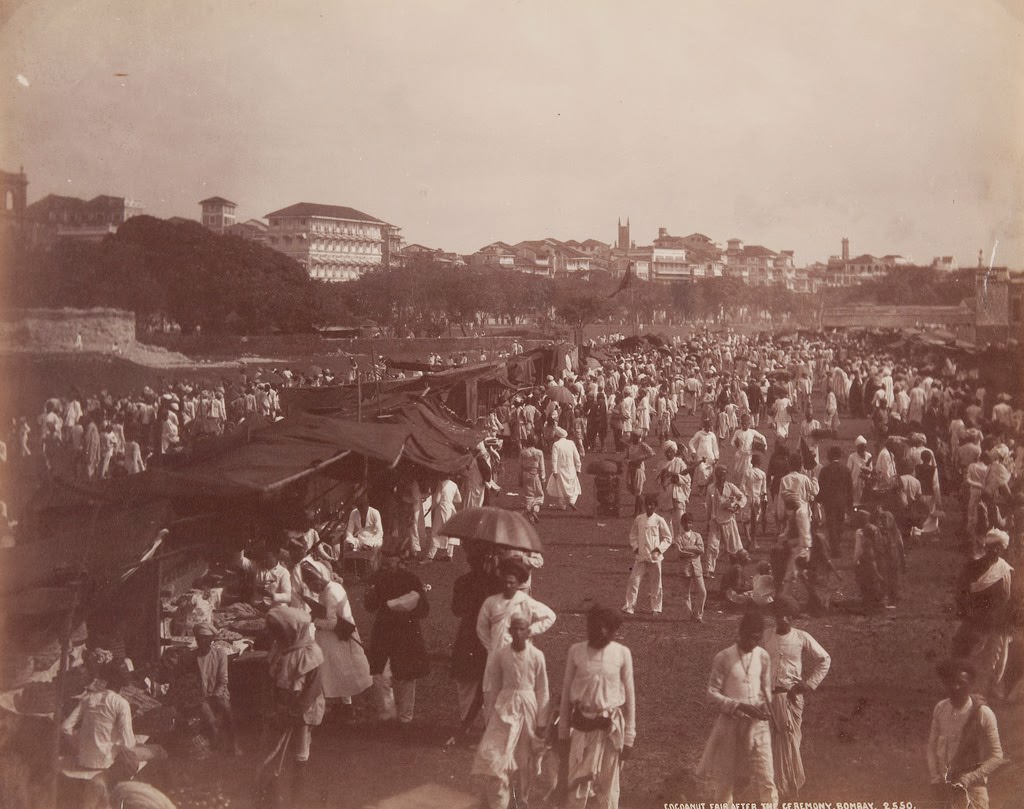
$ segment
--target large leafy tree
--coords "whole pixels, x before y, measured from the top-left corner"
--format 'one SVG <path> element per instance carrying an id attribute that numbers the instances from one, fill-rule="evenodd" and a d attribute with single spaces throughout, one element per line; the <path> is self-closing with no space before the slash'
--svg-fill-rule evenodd
<path id="1" fill-rule="evenodd" d="M 115 306 L 133 310 L 141 320 L 164 317 L 179 323 L 186 332 L 198 326 L 213 332 L 234 328 L 249 333 L 306 330 L 318 317 L 318 287 L 299 264 L 280 253 L 262 245 L 231 236 L 218 236 L 196 223 L 177 223 L 140 215 L 124 223 L 115 234 L 98 243 L 59 241 L 50 251 L 19 250 L 10 266 L 14 303 L 25 306 Z"/>

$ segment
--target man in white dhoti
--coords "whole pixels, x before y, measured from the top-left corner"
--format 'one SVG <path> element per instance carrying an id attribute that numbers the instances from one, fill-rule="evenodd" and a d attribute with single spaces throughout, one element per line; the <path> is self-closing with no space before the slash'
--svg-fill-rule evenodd
<path id="1" fill-rule="evenodd" d="M 531 636 L 541 634 L 554 624 L 556 617 L 551 608 L 535 599 L 519 588 L 527 579 L 529 574 L 527 566 L 517 559 L 505 559 L 500 564 L 499 571 L 503 584 L 503 591 L 487 598 L 482 604 L 477 620 L 477 635 L 489 656 L 510 642 L 509 625 L 513 617 L 523 617 L 529 623 Z"/>
<path id="2" fill-rule="evenodd" d="M 484 702 L 487 725 L 474 759 L 471 774 L 484 777 L 484 799 L 488 809 L 506 809 L 515 798 L 512 805 L 525 806 L 528 800 L 535 758 L 542 748 L 549 711 L 549 691 L 545 657 L 529 640 L 530 624 L 524 616 L 515 616 L 509 623 L 510 644 L 493 653 L 488 660 L 483 681 Z"/>
<path id="3" fill-rule="evenodd" d="M 764 620 L 759 611 L 745 613 L 740 623 L 737 643 L 717 653 L 713 660 L 708 687 L 708 699 L 719 712 L 697 769 L 697 776 L 705 780 L 712 800 L 731 804 L 736 784 L 748 780 L 756 793 L 757 800 L 774 806 L 778 801 L 774 778 L 769 712 L 771 685 L 770 659 L 768 653 L 758 645 L 764 630 Z"/>
<path id="4" fill-rule="evenodd" d="M 629 759 L 636 737 L 635 689 L 631 651 L 613 639 L 622 618 L 611 608 L 595 606 L 587 614 L 587 641 L 573 644 L 568 652 L 560 706 L 559 737 L 566 769 L 567 798 L 563 805 L 569 809 L 618 809 L 620 763 Z"/>
<path id="5" fill-rule="evenodd" d="M 796 799 L 806 779 L 800 750 L 805 693 L 816 689 L 829 671 L 831 658 L 822 646 L 808 633 L 792 626 L 792 620 L 799 611 L 798 605 L 791 597 L 783 595 L 776 598 L 773 607 L 776 627 L 768 633 L 763 645 L 770 657 L 772 674 L 771 723 L 772 748 L 776 785 L 783 799 Z M 803 664 L 805 655 L 811 664 L 805 674 Z"/>
<path id="6" fill-rule="evenodd" d="M 582 468 L 581 458 L 575 443 L 567 438 L 567 433 L 563 428 L 559 427 L 554 430 L 556 439 L 551 448 L 551 470 L 546 489 L 547 496 L 566 503 L 571 510 L 576 511 L 576 503 L 582 491 L 579 479 L 579 474 Z"/>
<path id="7" fill-rule="evenodd" d="M 692 489 L 692 470 L 688 469 L 683 459 L 678 456 L 678 447 L 675 441 L 669 440 L 663 444 L 663 451 L 666 461 L 659 472 L 658 479 L 661 486 L 669 492 L 672 510 L 672 516 L 671 527 L 674 534 L 677 530 L 681 517 L 685 513 Z"/>
<path id="8" fill-rule="evenodd" d="M 862 506 L 864 492 L 873 470 L 871 453 L 867 450 L 868 442 L 863 436 L 857 436 L 854 443 L 855 449 L 847 458 L 847 467 L 850 472 L 853 484 L 853 509 Z"/>
<path id="9" fill-rule="evenodd" d="M 707 501 L 708 521 L 708 540 L 706 550 L 706 571 L 710 576 L 714 573 L 719 553 L 723 550 L 731 556 L 744 549 L 739 531 L 737 515 L 747 503 L 746 495 L 736 486 L 727 480 L 727 469 L 721 465 L 715 467 L 713 484 L 708 487 Z"/>
<path id="10" fill-rule="evenodd" d="M 788 438 L 791 421 L 792 400 L 787 396 L 782 396 L 775 399 L 773 406 L 773 417 L 776 435 L 779 440 L 784 441 Z"/>

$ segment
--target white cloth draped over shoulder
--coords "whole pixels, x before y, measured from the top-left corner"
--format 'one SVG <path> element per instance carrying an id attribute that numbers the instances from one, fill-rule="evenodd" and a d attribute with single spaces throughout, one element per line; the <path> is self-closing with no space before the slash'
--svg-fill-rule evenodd
<path id="1" fill-rule="evenodd" d="M 329 699 L 351 697 L 360 693 L 372 684 L 368 661 L 362 646 L 358 630 L 354 630 L 350 639 L 344 641 L 335 633 L 339 619 L 355 624 L 347 593 L 339 582 L 330 582 L 321 594 L 321 600 L 326 612 L 326 617 L 313 621 L 316 628 L 316 641 L 324 654 L 324 663 L 321 670 L 324 698 Z"/>
<path id="2" fill-rule="evenodd" d="M 537 729 L 546 725 L 549 708 L 549 688 L 544 654 L 528 641 L 523 651 L 516 651 L 510 646 L 503 647 L 488 659 L 483 681 L 484 702 L 487 725 L 472 765 L 472 774 L 503 778 L 513 771 L 525 769 L 533 753 L 542 747 L 544 741 L 538 736 Z"/>
<path id="3" fill-rule="evenodd" d="M 581 458 L 576 444 L 567 438 L 561 438 L 553 443 L 551 454 L 551 470 L 546 489 L 547 496 L 573 502 L 580 496 L 582 491 L 579 479 L 579 474 L 582 468 Z"/>

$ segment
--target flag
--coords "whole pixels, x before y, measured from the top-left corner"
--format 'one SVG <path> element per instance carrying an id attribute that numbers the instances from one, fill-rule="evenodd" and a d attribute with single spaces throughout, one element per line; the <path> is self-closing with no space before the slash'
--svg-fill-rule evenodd
<path id="1" fill-rule="evenodd" d="M 629 287 L 630 284 L 635 277 L 633 270 L 633 266 L 632 262 L 629 262 L 623 277 L 619 285 L 614 292 L 609 295 L 609 298 L 614 297 Z"/>

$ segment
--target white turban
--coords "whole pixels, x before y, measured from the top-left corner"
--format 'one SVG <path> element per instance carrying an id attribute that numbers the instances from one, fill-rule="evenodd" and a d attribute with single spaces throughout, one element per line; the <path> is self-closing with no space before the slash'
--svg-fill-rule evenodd
<path id="1" fill-rule="evenodd" d="M 999 529 L 990 529 L 983 540 L 983 546 L 997 545 L 1003 550 L 1007 550 L 1009 543 L 1009 536 L 1007 532 Z"/>

